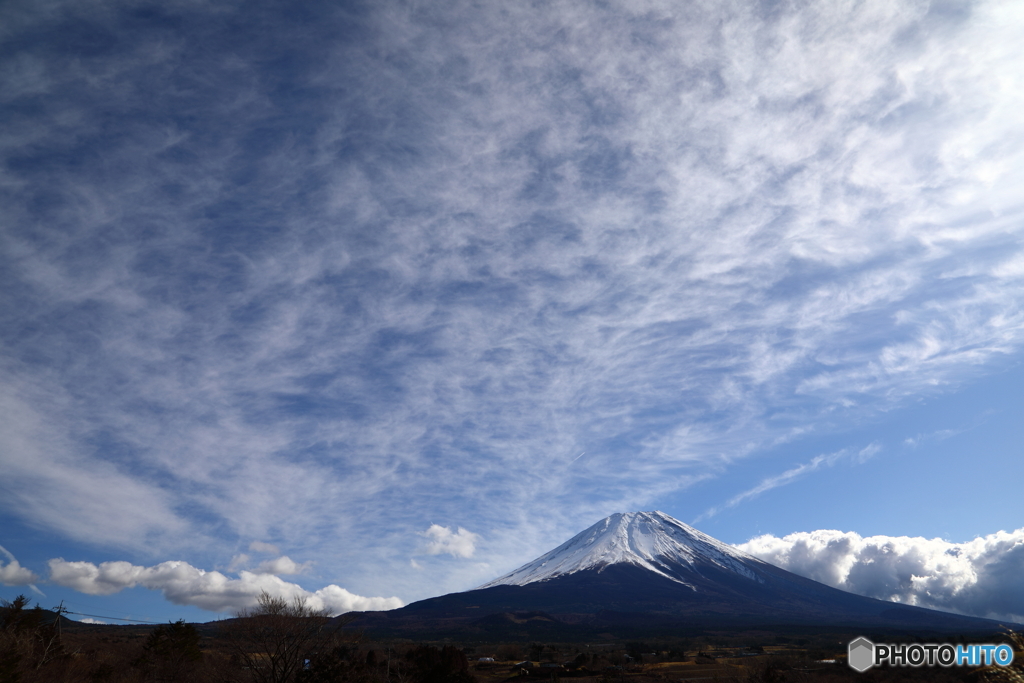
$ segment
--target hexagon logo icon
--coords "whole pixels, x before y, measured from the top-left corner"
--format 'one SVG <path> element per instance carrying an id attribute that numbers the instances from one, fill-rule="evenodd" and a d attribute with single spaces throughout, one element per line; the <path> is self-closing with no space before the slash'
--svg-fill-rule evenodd
<path id="1" fill-rule="evenodd" d="M 849 666 L 858 672 L 862 673 L 873 666 L 874 660 L 874 644 L 870 641 L 863 637 L 859 637 L 848 644 L 848 662 Z"/>

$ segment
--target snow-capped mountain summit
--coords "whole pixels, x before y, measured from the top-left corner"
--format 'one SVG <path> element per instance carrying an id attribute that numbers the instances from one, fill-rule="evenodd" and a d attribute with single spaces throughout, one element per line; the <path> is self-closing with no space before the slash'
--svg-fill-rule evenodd
<path id="1" fill-rule="evenodd" d="M 480 589 L 503 585 L 525 585 L 592 569 L 600 571 L 611 565 L 624 564 L 637 566 L 694 589 L 689 570 L 709 563 L 756 581 L 764 581 L 757 569 L 763 562 L 717 540 L 662 512 L 616 513 L 598 522 L 553 550 L 508 574 L 482 585 Z"/>

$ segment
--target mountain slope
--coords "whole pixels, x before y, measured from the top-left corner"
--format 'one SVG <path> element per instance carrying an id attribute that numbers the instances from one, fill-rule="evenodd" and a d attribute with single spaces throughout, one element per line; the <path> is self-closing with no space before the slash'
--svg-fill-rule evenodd
<path id="1" fill-rule="evenodd" d="M 842 591 L 788 572 L 744 553 L 658 511 L 613 514 L 535 560 L 472 591 L 451 594 L 418 602 L 390 612 L 364 613 L 356 623 L 363 628 L 410 634 L 421 630 L 495 634 L 500 624 L 527 638 L 531 621 L 550 632 L 557 625 L 584 634 L 600 631 L 667 632 L 674 629 L 737 628 L 791 626 L 948 632 L 995 631 L 1000 626 L 995 622 L 871 599 Z M 509 615 L 530 612 L 535 616 L 524 621 Z"/>

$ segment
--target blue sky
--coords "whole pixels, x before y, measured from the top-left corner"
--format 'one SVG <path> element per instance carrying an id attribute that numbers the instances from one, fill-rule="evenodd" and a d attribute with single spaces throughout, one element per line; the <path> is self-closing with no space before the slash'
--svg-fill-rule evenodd
<path id="1" fill-rule="evenodd" d="M 76 612 L 126 618 L 208 620 L 246 606 L 258 590 L 309 597 L 333 611 L 387 607 L 479 585 L 528 561 L 609 513 L 654 508 L 795 570 L 865 594 L 985 615 L 1024 615 L 1024 509 L 1020 504 L 1024 355 L 1024 140 L 1018 117 L 1024 103 L 1023 10 L 1009 2 L 369 3 L 11 1 L 0 7 L 0 542 L 0 598 L 30 591 L 46 606 L 65 598 Z"/>

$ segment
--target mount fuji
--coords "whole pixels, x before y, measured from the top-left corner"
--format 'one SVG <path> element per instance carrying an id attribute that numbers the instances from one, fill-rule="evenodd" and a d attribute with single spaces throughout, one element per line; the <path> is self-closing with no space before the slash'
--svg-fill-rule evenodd
<path id="1" fill-rule="evenodd" d="M 661 512 L 616 513 L 586 529 L 553 550 L 511 572 L 472 590 L 423 600 L 393 611 L 360 614 L 355 625 L 374 631 L 413 635 L 418 632 L 536 637 L 547 634 L 566 637 L 607 632 L 638 634 L 721 629 L 772 628 L 840 628 L 943 633 L 991 632 L 1001 629 L 998 622 L 867 598 L 842 591 L 789 572 L 735 549 Z"/>
<path id="2" fill-rule="evenodd" d="M 613 565 L 625 565 L 642 568 L 695 590 L 701 576 L 699 567 L 708 565 L 734 573 L 756 582 L 765 581 L 758 571 L 766 564 L 719 541 L 661 512 L 617 513 L 597 523 L 550 552 L 508 574 L 478 587 L 484 589 L 501 585 L 523 586 L 589 570 L 600 572 Z"/>

